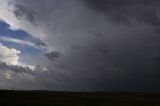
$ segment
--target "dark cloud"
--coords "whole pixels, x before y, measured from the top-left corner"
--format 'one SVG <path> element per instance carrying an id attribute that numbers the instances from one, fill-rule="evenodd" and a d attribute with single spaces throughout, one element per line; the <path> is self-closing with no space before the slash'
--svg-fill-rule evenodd
<path id="1" fill-rule="evenodd" d="M 36 60 L 36 56 L 32 55 L 33 59 L 30 56 L 30 61 L 35 61 L 34 64 L 43 64 L 43 66 L 37 66 L 34 71 L 28 71 L 22 67 L 12 66 L 0 66 L 4 69 L 14 70 L 18 73 L 26 73 L 33 76 L 34 80 L 41 85 L 45 86 L 48 91 L 48 89 L 55 90 L 55 89 L 62 90 L 108 90 L 116 90 L 155 91 L 160 89 L 159 82 L 160 78 L 158 76 L 160 75 L 159 70 L 159 51 L 155 51 L 160 46 L 159 40 L 160 38 L 155 30 L 159 31 L 159 0 L 131 0 L 133 1 L 125 0 L 81 0 L 85 5 L 80 3 L 75 0 L 66 1 L 62 0 L 64 2 L 56 4 L 61 0 L 45 1 L 39 0 L 35 1 L 31 0 L 20 0 L 24 6 L 17 8 L 21 9 L 16 13 L 18 17 L 26 18 L 26 20 L 35 21 L 36 19 L 37 25 L 34 31 L 34 27 L 29 28 L 31 31 L 33 36 L 43 38 L 44 42 L 40 40 L 36 45 L 44 46 L 49 45 L 49 50 L 54 50 L 54 45 L 59 51 L 54 51 L 47 53 L 43 57 Z M 36 18 L 33 13 L 32 17 L 32 10 L 36 10 L 36 12 L 40 18 Z M 63 57 L 60 51 L 64 52 Z M 32 8 L 31 10 L 27 8 Z"/>
<path id="2" fill-rule="evenodd" d="M 34 11 L 28 8 L 23 6 L 24 5 L 15 4 L 15 8 L 14 12 L 13 12 L 15 16 L 21 20 L 22 19 L 24 19 L 32 23 L 36 22 L 35 21 Z"/>
<path id="3" fill-rule="evenodd" d="M 84 0 L 85 4 L 95 11 L 102 13 L 107 15 L 109 19 L 113 20 L 115 22 L 120 23 L 124 23 L 126 24 L 131 23 L 131 20 L 136 20 L 137 22 L 149 24 L 150 25 L 156 27 L 160 25 L 160 21 L 158 16 L 158 12 L 160 3 L 160 1 L 156 0 L 133 0 L 135 1 L 122 0 L 116 1 L 118 0 Z"/>
<path id="4" fill-rule="evenodd" d="M 105 41 L 104 36 L 104 35 L 99 32 L 96 32 L 95 35 L 95 41 L 93 45 L 93 47 L 95 50 L 95 52 L 98 52 L 104 54 L 108 54 L 109 52 L 109 50 Z"/>
<path id="5" fill-rule="evenodd" d="M 93 34 L 95 34 L 95 36 L 100 37 L 104 37 L 101 33 L 97 32 Z"/>
<path id="6" fill-rule="evenodd" d="M 97 50 L 98 52 L 106 54 L 109 53 L 108 47 L 106 45 L 100 44 L 98 44 L 94 46 L 96 52 Z"/>
<path id="7" fill-rule="evenodd" d="M 63 55 L 58 51 L 53 51 L 49 53 L 47 53 L 43 56 L 46 56 L 49 60 L 54 61 L 55 61 Z"/>
<path id="8" fill-rule="evenodd" d="M 80 46 L 72 44 L 73 45 L 70 45 L 71 48 L 75 50 L 79 50 L 80 48 Z"/>
<path id="9" fill-rule="evenodd" d="M 36 45 L 38 46 L 47 47 L 47 44 L 41 40 L 39 39 L 36 40 Z"/>
<path id="10" fill-rule="evenodd" d="M 159 69 L 160 71 L 160 49 L 157 49 L 155 53 L 151 56 L 151 63 L 153 66 L 155 71 L 156 69 L 160 75 Z"/>
<path id="11" fill-rule="evenodd" d="M 28 67 L 25 67 L 13 65 L 8 65 L 4 62 L 0 62 L 0 66 L 1 70 L 0 68 L 1 72 L 3 69 L 3 71 L 8 70 L 10 70 L 16 73 L 21 73 L 19 74 L 26 73 L 30 73 L 30 74 L 34 71 Z"/>

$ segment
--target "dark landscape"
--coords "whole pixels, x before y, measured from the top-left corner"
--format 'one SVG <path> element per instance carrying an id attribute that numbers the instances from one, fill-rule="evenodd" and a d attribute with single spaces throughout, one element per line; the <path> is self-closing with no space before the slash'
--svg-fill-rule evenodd
<path id="1" fill-rule="evenodd" d="M 152 93 L 124 92 L 76 92 L 68 92 L 40 91 L 13 91 L 1 90 L 0 93 L 0 106 L 160 106 L 160 94 Z"/>

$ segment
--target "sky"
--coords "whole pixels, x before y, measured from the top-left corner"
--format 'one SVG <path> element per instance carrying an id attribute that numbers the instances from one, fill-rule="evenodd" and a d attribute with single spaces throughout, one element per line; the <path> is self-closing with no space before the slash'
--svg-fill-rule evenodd
<path id="1" fill-rule="evenodd" d="M 160 84 L 159 86 L 160 78 L 160 0 L 134 0 L 130 1 L 126 0 L 0 0 L 0 89 L 32 90 L 47 90 L 70 91 L 131 91 L 154 92 L 160 92 Z"/>

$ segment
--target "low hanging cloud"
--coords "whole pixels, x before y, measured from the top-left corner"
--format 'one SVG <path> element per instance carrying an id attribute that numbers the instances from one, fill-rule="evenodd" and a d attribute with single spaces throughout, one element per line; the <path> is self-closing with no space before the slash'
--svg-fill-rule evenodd
<path id="1" fill-rule="evenodd" d="M 18 65 L 19 61 L 18 63 L 19 59 L 19 56 L 18 55 L 22 52 L 18 50 L 13 48 L 9 48 L 1 44 L 0 45 L 0 52 L 1 50 L 0 55 L 0 61 L 2 62 L 6 62 L 7 64 L 14 65 Z"/>
<path id="2" fill-rule="evenodd" d="M 59 52 L 57 51 L 53 51 L 49 53 L 47 53 L 43 56 L 46 56 L 49 60 L 53 61 L 57 61 L 55 60 L 59 58 L 63 55 Z"/>
<path id="3" fill-rule="evenodd" d="M 59 71 L 57 69 L 53 69 L 48 67 L 36 66 L 35 69 L 30 69 L 29 67 L 25 67 L 12 65 L 8 65 L 4 62 L 0 62 L 0 78 L 1 82 L 0 83 L 1 89 L 5 89 L 24 90 L 54 90 L 64 90 L 64 87 L 66 90 L 70 90 L 74 88 L 73 86 L 68 87 L 68 83 L 70 83 L 70 81 L 65 74 L 63 78 L 62 77 L 63 73 L 55 73 L 55 71 Z"/>
<path id="4" fill-rule="evenodd" d="M 47 79 L 46 80 L 44 74 L 48 76 L 49 77 L 50 77 L 46 70 L 47 69 L 41 68 L 43 67 L 37 68 L 33 69 L 35 70 L 28 68 L 30 67 L 25 67 L 12 65 L 8 65 L 4 62 L 0 62 L 0 78 L 1 82 L 0 83 L 1 89 L 17 89 L 15 90 L 20 89 L 38 89 L 36 88 L 42 89 L 46 89 L 44 88 L 48 85 L 45 85 L 45 81 L 46 83 Z M 39 79 L 44 79 L 42 80 Z"/>

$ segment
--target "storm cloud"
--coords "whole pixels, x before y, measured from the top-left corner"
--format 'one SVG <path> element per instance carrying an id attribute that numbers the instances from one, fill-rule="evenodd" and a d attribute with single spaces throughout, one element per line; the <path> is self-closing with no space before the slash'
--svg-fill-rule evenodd
<path id="1" fill-rule="evenodd" d="M 18 90 L 20 89 L 31 90 L 35 89 L 34 90 L 38 89 L 41 90 L 50 89 L 55 89 L 58 87 L 55 87 L 65 82 L 60 81 L 57 84 L 56 81 L 59 80 L 58 75 L 57 77 L 55 73 L 52 73 L 53 69 L 45 67 L 37 66 L 36 65 L 35 69 L 31 69 L 28 67 L 18 66 L 12 65 L 8 65 L 4 62 L 0 62 L 0 77 L 1 81 L 0 83 L 1 89 L 14 89 Z M 56 82 L 55 83 L 51 83 L 54 82 Z"/>
<path id="2" fill-rule="evenodd" d="M 22 30 L 28 33 L 36 39 L 40 39 L 39 45 L 46 46 L 47 50 L 43 52 L 41 56 L 37 55 L 31 55 L 29 59 L 36 65 L 40 64 L 31 75 L 37 79 L 32 82 L 39 82 L 37 88 L 42 85 L 45 89 L 58 90 L 82 90 L 91 91 L 96 90 L 122 90 L 145 91 L 159 91 L 160 86 L 158 85 L 159 80 L 159 51 L 160 45 L 159 41 L 160 37 L 158 32 L 160 24 L 159 12 L 160 8 L 159 9 L 160 2 L 157 0 L 136 0 L 132 1 L 124 0 L 68 0 L 69 1 L 61 0 L 8 0 L 6 1 L 0 0 L 2 6 L 5 11 L 1 11 L 0 19 L 10 25 L 10 30 Z M 11 3 L 7 1 L 12 1 Z"/>
<path id="3" fill-rule="evenodd" d="M 87 5 L 94 10 L 103 14 L 108 15 L 108 18 L 118 23 L 123 23 L 128 24 L 132 22 L 134 20 L 138 22 L 139 23 L 145 23 L 150 25 L 154 27 L 159 27 L 160 23 L 159 16 L 160 15 L 159 13 L 160 7 L 159 9 L 160 2 L 157 0 L 136 0 L 132 1 L 124 0 L 116 1 L 118 0 L 81 0 Z"/>
<path id="4" fill-rule="evenodd" d="M 21 20 L 21 19 L 25 19 L 32 23 L 35 21 L 34 16 L 34 12 L 28 8 L 25 7 L 21 5 L 16 4 L 15 6 L 16 8 L 13 13 L 15 14 L 15 16 Z"/>
<path id="5" fill-rule="evenodd" d="M 63 55 L 59 52 L 57 51 L 53 51 L 49 53 L 47 53 L 43 56 L 46 56 L 49 60 L 54 61 L 62 56 Z"/>

